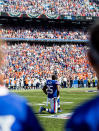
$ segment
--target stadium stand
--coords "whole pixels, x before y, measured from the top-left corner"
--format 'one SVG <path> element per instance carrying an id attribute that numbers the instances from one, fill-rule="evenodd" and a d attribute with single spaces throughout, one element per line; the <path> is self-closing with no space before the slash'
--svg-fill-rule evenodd
<path id="1" fill-rule="evenodd" d="M 41 80 L 46 80 L 46 78 L 50 78 L 54 71 L 55 72 L 56 71 L 61 82 L 64 77 L 67 78 L 68 82 L 69 81 L 71 77 L 72 80 L 92 80 L 93 78 L 96 79 L 96 75 L 92 68 L 90 67 L 88 62 L 87 61 L 87 57 L 86 50 L 89 48 L 85 45 L 81 44 L 68 44 L 68 43 L 64 45 L 65 44 L 55 45 L 57 44 L 49 45 L 44 45 L 32 43 L 32 45 L 28 44 L 30 43 L 25 43 L 17 44 L 16 42 L 16 44 L 8 46 L 8 55 L 7 59 L 9 63 L 5 72 L 5 80 L 9 87 L 25 85 L 27 87 L 29 87 L 28 85 L 30 84 L 30 88 L 31 87 L 34 86 L 35 81 L 39 80 L 38 81 L 38 85 L 39 84 Z M 19 81 L 23 81 L 23 83 L 22 83 Z"/>
<path id="2" fill-rule="evenodd" d="M 8 26 L 7 25 L 5 26 L 4 27 L 0 29 L 0 34 L 1 38 L 19 38 L 32 39 L 30 38 L 35 39 L 63 39 L 67 40 L 65 39 L 70 40 L 87 40 L 88 38 L 88 31 L 87 33 L 86 28 L 78 29 L 77 29 L 73 27 L 74 28 L 70 28 L 64 29 L 66 28 L 61 28 L 51 27 L 51 28 L 46 26 L 46 27 L 41 26 L 37 27 L 35 27 L 28 25 L 22 27 L 20 26 L 12 26 L 14 27 Z"/>
<path id="3" fill-rule="evenodd" d="M 20 14 L 18 13 L 24 14 L 22 13 L 27 14 L 37 14 L 58 15 L 56 14 L 71 16 L 99 16 L 99 8 L 98 3 L 92 0 L 60 0 L 62 1 L 58 0 L 32 0 L 34 1 L 28 0 L 0 0 L 0 12 L 5 12 L 11 14 L 9 13 L 16 14 Z"/>
<path id="4" fill-rule="evenodd" d="M 9 65 L 5 71 L 5 82 L 7 87 L 14 88 L 24 86 L 25 88 L 29 87 L 39 87 L 39 83 L 43 83 L 45 79 L 50 77 L 54 72 L 58 73 L 59 78 L 61 82 L 65 81 L 69 81 L 69 86 L 67 87 L 84 87 L 84 83 L 88 83 L 85 85 L 88 87 L 92 86 L 90 81 L 94 81 L 97 80 L 96 75 L 92 68 L 89 65 L 91 64 L 87 62 L 87 56 L 86 51 L 88 48 L 87 44 L 88 40 L 88 24 L 98 17 L 99 17 L 99 5 L 98 1 L 94 0 L 32 0 L 34 1 L 28 0 L 0 0 L 0 39 L 7 40 L 8 48 L 8 56 L 7 58 Z M 41 22 L 37 22 L 37 18 L 43 18 L 44 16 L 44 21 L 40 19 Z M 46 20 L 46 17 L 53 21 Z M 81 86 L 81 82 L 83 85 Z M 84 17 L 85 19 L 81 18 Z M 79 22 L 82 21 L 82 23 Z"/>

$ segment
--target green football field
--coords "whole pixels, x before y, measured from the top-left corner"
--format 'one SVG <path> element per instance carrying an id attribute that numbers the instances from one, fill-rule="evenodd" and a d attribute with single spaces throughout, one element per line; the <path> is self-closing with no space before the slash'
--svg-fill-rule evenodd
<path id="1" fill-rule="evenodd" d="M 89 91 L 96 90 L 96 88 L 80 88 L 76 89 L 78 88 L 73 89 L 75 88 L 70 89 L 64 88 L 66 89 L 60 89 L 60 102 L 62 110 L 62 112 L 61 113 L 57 113 L 55 116 L 54 114 L 55 118 L 48 118 L 48 116 L 52 116 L 53 115 L 45 112 L 44 112 L 41 114 L 38 113 L 39 111 L 40 106 L 44 106 L 44 105 L 46 106 L 47 97 L 46 96 L 42 91 L 43 90 L 37 89 L 39 90 L 19 90 L 15 91 L 15 90 L 13 91 L 27 98 L 30 106 L 32 107 L 35 112 L 35 113 L 38 118 L 38 119 L 45 130 L 46 131 L 63 131 L 64 129 L 64 123 L 65 125 L 67 121 L 68 120 L 64 119 L 57 118 L 57 116 L 65 113 L 71 113 L 75 107 L 79 106 L 82 103 L 90 98 L 91 98 L 97 94 L 97 92 L 88 92 L 89 89 Z M 44 117 L 45 116 L 47 117 Z"/>

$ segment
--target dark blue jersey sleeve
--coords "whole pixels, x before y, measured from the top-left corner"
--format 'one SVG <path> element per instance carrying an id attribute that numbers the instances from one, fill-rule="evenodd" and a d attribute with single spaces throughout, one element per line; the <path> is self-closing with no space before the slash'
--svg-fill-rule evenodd
<path id="1" fill-rule="evenodd" d="M 27 113 L 25 125 L 25 131 L 43 131 L 43 129 L 37 119 L 34 113 L 31 108 L 27 105 Z"/>
<path id="2" fill-rule="evenodd" d="M 95 97 L 97 98 L 92 99 L 78 107 L 74 112 L 70 120 L 68 120 L 68 121 L 65 128 L 66 131 L 99 131 L 99 97 Z"/>

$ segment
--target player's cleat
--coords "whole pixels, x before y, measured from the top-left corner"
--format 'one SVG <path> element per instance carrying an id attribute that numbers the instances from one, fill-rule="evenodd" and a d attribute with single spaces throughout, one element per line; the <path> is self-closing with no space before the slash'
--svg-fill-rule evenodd
<path id="1" fill-rule="evenodd" d="M 39 112 L 39 113 L 43 113 L 41 112 L 46 110 L 45 109 L 44 107 L 40 107 Z"/>
<path id="2" fill-rule="evenodd" d="M 59 113 L 63 111 L 61 109 L 57 111 L 59 112 Z"/>
<path id="3" fill-rule="evenodd" d="M 59 106 L 58 111 L 59 113 L 62 112 L 61 108 Z"/>

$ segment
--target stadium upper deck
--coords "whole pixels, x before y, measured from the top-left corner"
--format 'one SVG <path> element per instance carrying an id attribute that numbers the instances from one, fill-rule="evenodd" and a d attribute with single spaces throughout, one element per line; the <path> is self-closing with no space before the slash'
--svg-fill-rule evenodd
<path id="1" fill-rule="evenodd" d="M 14 15 L 27 14 L 35 16 L 38 14 L 54 15 L 58 15 L 75 16 L 94 16 L 99 17 L 99 4 L 96 2 L 92 0 L 32 0 L 34 1 L 30 0 L 0 0 L 0 12 L 5 12 L 10 14 L 8 15 Z"/>

